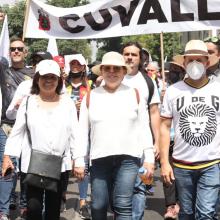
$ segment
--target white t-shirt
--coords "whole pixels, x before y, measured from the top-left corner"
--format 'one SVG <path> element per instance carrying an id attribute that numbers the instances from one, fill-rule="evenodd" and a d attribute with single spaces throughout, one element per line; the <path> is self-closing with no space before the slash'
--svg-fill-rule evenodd
<path id="1" fill-rule="evenodd" d="M 211 81 L 201 88 L 194 88 L 183 81 L 181 81 L 170 86 L 167 90 L 164 97 L 161 112 L 161 117 L 173 118 L 175 133 L 175 144 L 173 154 L 174 159 L 184 164 L 200 162 L 209 162 L 220 158 L 220 92 L 219 94 L 220 83 Z"/>
<path id="2" fill-rule="evenodd" d="M 125 75 L 125 76 L 122 82 L 123 84 L 133 88 L 137 88 L 140 94 L 144 99 L 145 101 L 145 105 L 147 106 L 148 99 L 149 95 L 149 91 L 147 83 L 143 76 L 141 72 L 140 71 L 135 75 L 128 75 L 130 74 Z M 150 104 L 158 104 L 160 103 L 160 99 L 158 91 L 156 84 L 154 80 L 152 80 L 152 81 L 154 85 L 154 91 Z M 147 108 L 148 110 L 148 107 Z"/>
<path id="3" fill-rule="evenodd" d="M 146 162 L 154 163 L 153 143 L 152 142 L 151 132 L 149 126 L 149 118 L 144 103 L 144 101 L 141 97 L 138 105 L 136 94 L 134 89 L 122 84 L 114 93 L 107 92 L 102 86 L 94 89 L 91 91 L 90 96 L 89 109 L 86 105 L 86 97 L 85 95 L 81 104 L 79 123 L 80 127 L 80 132 L 83 136 L 81 140 L 82 148 L 87 148 L 88 144 L 88 134 L 91 128 L 90 136 L 91 140 L 90 157 L 91 160 L 114 155 L 128 155 L 141 158 L 144 152 Z"/>

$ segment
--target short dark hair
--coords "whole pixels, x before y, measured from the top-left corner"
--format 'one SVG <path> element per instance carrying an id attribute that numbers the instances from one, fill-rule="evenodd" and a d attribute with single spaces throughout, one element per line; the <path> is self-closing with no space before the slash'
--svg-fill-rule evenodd
<path id="1" fill-rule="evenodd" d="M 39 72 L 36 72 L 33 78 L 33 81 L 31 89 L 31 94 L 36 94 L 37 96 L 40 92 L 40 89 L 38 85 L 39 80 L 40 76 Z M 56 87 L 56 92 L 59 96 L 60 95 L 63 87 L 63 81 L 61 77 L 59 77 L 57 89 Z"/>
<path id="2" fill-rule="evenodd" d="M 142 71 L 143 69 L 143 64 L 144 60 L 142 48 L 141 44 L 135 41 L 130 41 L 126 43 L 122 46 L 121 50 L 121 54 L 123 54 L 125 48 L 130 46 L 134 46 L 138 48 L 139 50 L 140 62 L 139 66 L 139 70 Z"/>

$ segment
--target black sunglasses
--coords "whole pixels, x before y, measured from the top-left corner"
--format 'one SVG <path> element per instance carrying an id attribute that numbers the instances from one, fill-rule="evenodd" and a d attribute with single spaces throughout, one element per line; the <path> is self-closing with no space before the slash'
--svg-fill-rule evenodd
<path id="1" fill-rule="evenodd" d="M 13 52 L 15 52 L 17 49 L 19 52 L 23 52 L 24 48 L 25 47 L 10 47 L 10 51 Z"/>

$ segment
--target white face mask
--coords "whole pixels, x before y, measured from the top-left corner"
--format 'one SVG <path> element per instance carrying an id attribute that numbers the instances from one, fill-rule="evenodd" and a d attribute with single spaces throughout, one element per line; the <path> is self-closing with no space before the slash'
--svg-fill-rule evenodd
<path id="1" fill-rule="evenodd" d="M 205 67 L 202 63 L 198 62 L 195 59 L 194 61 L 189 63 L 188 65 L 187 63 L 186 70 L 186 71 L 190 78 L 194 80 L 199 80 L 205 73 Z"/>

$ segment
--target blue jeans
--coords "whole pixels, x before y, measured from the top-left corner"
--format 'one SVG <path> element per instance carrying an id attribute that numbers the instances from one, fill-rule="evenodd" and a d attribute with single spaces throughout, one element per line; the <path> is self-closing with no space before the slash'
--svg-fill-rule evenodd
<path id="1" fill-rule="evenodd" d="M 9 209 L 11 193 L 16 180 L 17 180 L 17 176 L 15 172 L 12 172 L 12 173 L 4 177 L 3 178 L 0 174 L 0 213 L 7 215 L 9 214 Z M 5 133 L 1 127 L 0 130 L 0 172 L 2 168 L 2 163 L 7 137 Z M 11 158 L 15 166 L 16 166 L 16 158 Z"/>
<path id="2" fill-rule="evenodd" d="M 92 219 L 99 220 L 107 220 L 107 210 L 110 202 L 115 216 L 116 220 L 132 220 L 132 203 L 133 191 L 138 170 L 140 161 L 139 159 L 131 156 L 125 155 L 114 155 L 116 156 L 111 156 L 94 160 L 93 159 L 90 173 L 91 179 L 91 189 L 92 203 L 91 207 L 92 215 Z"/>
<path id="3" fill-rule="evenodd" d="M 137 174 L 137 176 L 134 189 L 134 193 L 132 201 L 132 220 L 142 220 L 144 216 L 145 205 L 146 201 L 146 186 L 141 180 L 139 176 Z"/>
<path id="4" fill-rule="evenodd" d="M 79 190 L 80 200 L 86 200 L 87 198 L 87 194 L 89 181 L 89 177 L 90 176 L 86 175 L 83 180 L 78 182 L 78 186 Z"/>
<path id="5" fill-rule="evenodd" d="M 178 168 L 174 167 L 174 172 L 175 176 L 178 195 L 178 198 L 180 203 L 180 207 L 179 220 L 202 220 L 215 219 L 216 213 L 216 206 L 218 199 L 219 194 L 220 178 L 220 171 L 219 164 L 216 164 L 209 167 L 197 170 L 190 170 Z"/>

